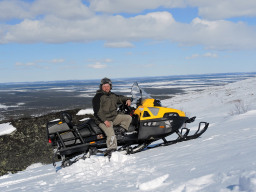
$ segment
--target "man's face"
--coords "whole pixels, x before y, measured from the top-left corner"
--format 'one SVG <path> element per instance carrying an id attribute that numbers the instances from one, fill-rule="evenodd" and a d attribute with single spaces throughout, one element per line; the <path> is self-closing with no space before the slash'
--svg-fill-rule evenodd
<path id="1" fill-rule="evenodd" d="M 103 83 L 102 88 L 103 91 L 108 93 L 108 91 L 109 93 L 111 88 L 109 84 L 104 84 Z"/>

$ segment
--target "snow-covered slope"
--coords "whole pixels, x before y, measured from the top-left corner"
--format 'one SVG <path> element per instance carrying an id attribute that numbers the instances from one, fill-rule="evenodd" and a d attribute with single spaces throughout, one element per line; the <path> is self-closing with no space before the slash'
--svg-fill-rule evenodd
<path id="1" fill-rule="evenodd" d="M 188 116 L 197 116 L 197 121 L 191 125 L 192 130 L 196 128 L 199 121 L 206 121 L 210 123 L 209 129 L 198 139 L 176 144 L 175 145 L 149 150 L 136 154 L 130 155 L 126 155 L 116 152 L 113 155 L 110 162 L 102 156 L 93 156 L 85 160 L 81 160 L 69 167 L 62 169 L 58 165 L 56 170 L 52 165 L 46 165 L 36 164 L 31 166 L 24 171 L 15 174 L 11 174 L 0 177 L 0 191 L 61 191 L 86 191 L 90 192 L 97 191 L 120 191 L 124 192 L 143 191 L 195 192 L 196 191 L 215 192 L 244 191 L 251 192 L 256 191 L 256 127 L 255 123 L 256 111 L 256 78 L 252 78 L 246 80 L 220 87 L 210 88 L 200 92 L 196 92 L 176 97 L 162 102 L 166 106 L 180 109 L 186 112 Z"/>

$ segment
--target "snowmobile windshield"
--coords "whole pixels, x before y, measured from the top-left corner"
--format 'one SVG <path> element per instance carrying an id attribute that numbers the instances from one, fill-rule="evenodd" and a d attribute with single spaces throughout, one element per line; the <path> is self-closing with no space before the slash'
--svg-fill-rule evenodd
<path id="1" fill-rule="evenodd" d="M 131 90 L 132 97 L 133 99 L 133 103 L 136 104 L 140 103 L 145 99 L 151 98 L 151 96 L 147 93 L 139 86 L 137 82 L 135 82 L 132 87 Z"/>

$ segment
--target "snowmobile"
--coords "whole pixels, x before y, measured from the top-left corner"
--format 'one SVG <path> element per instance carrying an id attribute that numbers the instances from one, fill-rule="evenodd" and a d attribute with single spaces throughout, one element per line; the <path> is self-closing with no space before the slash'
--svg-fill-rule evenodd
<path id="1" fill-rule="evenodd" d="M 194 122 L 196 117 L 187 117 L 183 111 L 162 106 L 160 100 L 152 98 L 136 83 L 134 83 L 131 89 L 132 99 L 133 97 L 132 107 L 123 104 L 119 107 L 118 112 L 132 115 L 132 121 L 128 131 L 124 133 L 121 127 L 117 126 L 114 127 L 118 145 L 118 151 L 123 151 L 127 154 L 133 154 L 147 149 L 174 144 L 180 142 L 198 138 L 207 130 L 209 123 L 205 122 L 200 122 L 196 132 L 190 135 L 190 129 L 186 128 L 186 124 Z M 78 124 L 73 124 L 71 115 L 64 112 L 58 120 L 47 122 L 47 135 L 49 143 L 51 143 L 54 150 L 54 159 L 57 157 L 62 160 L 62 167 L 67 167 L 81 158 L 86 158 L 92 155 L 105 152 L 102 149 L 106 148 L 106 137 L 103 131 L 96 124 L 92 118 Z M 177 135 L 177 138 L 170 140 L 166 138 L 172 134 Z M 152 143 L 159 140 L 163 142 L 153 145 Z M 53 165 L 56 165 L 54 160 Z"/>

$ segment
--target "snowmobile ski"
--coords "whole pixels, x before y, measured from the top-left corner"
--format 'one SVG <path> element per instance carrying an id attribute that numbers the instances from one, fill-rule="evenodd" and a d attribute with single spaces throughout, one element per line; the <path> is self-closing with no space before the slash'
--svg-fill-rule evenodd
<path id="1" fill-rule="evenodd" d="M 175 144 L 181 142 L 190 140 L 195 139 L 201 136 L 207 129 L 209 125 L 209 123 L 205 122 L 200 122 L 197 130 L 193 135 L 189 135 L 188 137 L 189 129 L 185 128 L 186 131 L 183 135 L 182 132 L 176 133 L 178 134 L 178 138 L 174 140 L 167 141 L 165 137 L 163 139 L 162 137 L 163 143 L 157 144 L 153 146 L 151 146 L 149 145 L 155 141 L 150 142 L 146 142 L 138 145 L 134 147 L 129 147 L 126 149 L 127 153 L 128 154 L 132 154 L 140 152 L 144 150 L 151 149 L 163 146 L 167 146 Z M 202 129 L 201 126 L 203 124 L 205 125 Z"/>

